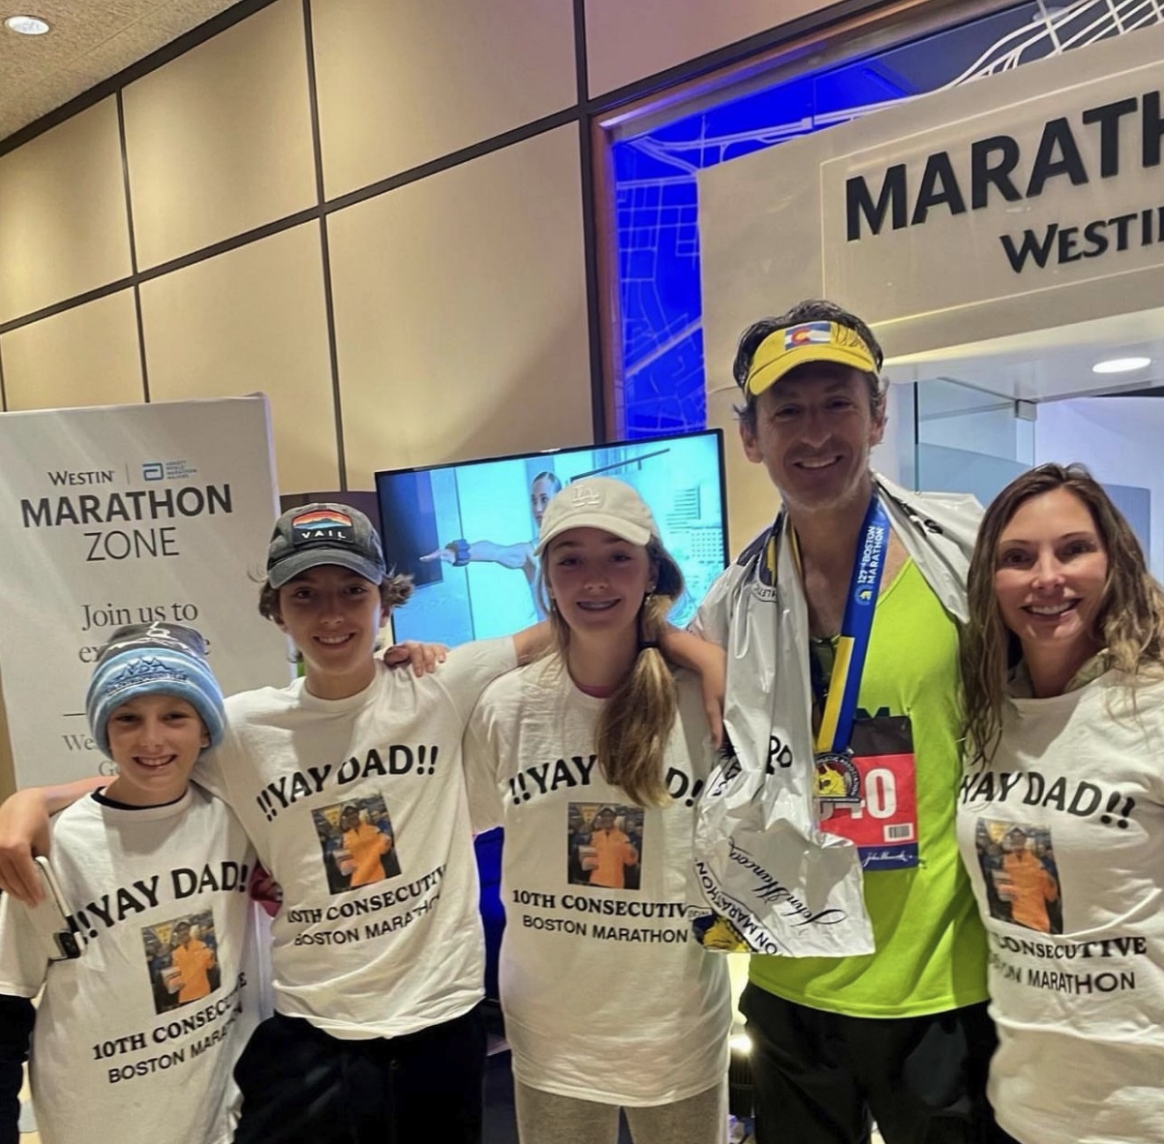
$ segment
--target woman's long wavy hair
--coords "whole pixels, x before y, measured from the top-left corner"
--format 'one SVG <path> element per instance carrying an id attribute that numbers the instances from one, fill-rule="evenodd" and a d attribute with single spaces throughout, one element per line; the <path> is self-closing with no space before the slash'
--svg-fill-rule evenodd
<path id="1" fill-rule="evenodd" d="M 1000 534 L 1025 502 L 1061 488 L 1071 493 L 1087 507 L 1108 560 L 1108 569 L 1095 622 L 1098 641 L 1107 649 L 1108 665 L 1132 678 L 1140 674 L 1159 675 L 1164 669 L 1164 591 L 1150 574 L 1138 539 L 1104 490 L 1082 464 L 1061 465 L 1052 463 L 1039 466 L 1015 479 L 992 502 L 983 519 L 971 561 L 968 579 L 969 621 L 963 632 L 961 646 L 964 716 L 969 763 L 983 763 L 992 756 L 1001 734 L 1001 717 L 1008 672 L 1022 659 L 1019 638 L 1005 625 L 993 586 Z"/>
<path id="2" fill-rule="evenodd" d="M 670 609 L 684 591 L 684 578 L 677 563 L 656 538 L 650 538 L 647 548 L 655 588 L 644 599 L 639 614 L 639 650 L 629 674 L 623 679 L 604 706 L 597 727 L 597 755 L 599 768 L 607 781 L 620 787 L 634 802 L 644 806 L 661 806 L 671 801 L 664 780 L 664 753 L 676 717 L 677 701 L 673 676 L 657 644 Z M 564 664 L 571 632 L 549 593 L 545 568 L 545 553 L 538 576 L 538 593 L 553 630 L 554 644 L 549 654 L 559 654 Z"/>

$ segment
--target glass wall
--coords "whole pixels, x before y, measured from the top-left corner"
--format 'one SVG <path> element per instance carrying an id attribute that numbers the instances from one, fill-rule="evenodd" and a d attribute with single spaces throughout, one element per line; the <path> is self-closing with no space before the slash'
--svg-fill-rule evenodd
<path id="1" fill-rule="evenodd" d="M 986 505 L 1002 487 L 1034 463 L 1034 406 L 1027 417 L 1018 417 L 1019 402 L 947 377 L 935 377 L 916 383 L 916 487 L 928 490 L 970 492 Z"/>
<path id="2" fill-rule="evenodd" d="M 623 417 L 615 436 L 634 438 L 706 427 L 704 354 L 701 315 L 697 174 L 700 170 L 876 111 L 904 99 L 979 79 L 1048 56 L 1164 21 L 1164 7 L 1149 0 L 1087 0 L 1058 6 L 1035 0 L 930 35 L 760 88 L 750 79 L 747 92 L 725 91 L 700 109 L 636 132 L 633 119 L 613 132 L 612 159 L 616 195 L 620 317 L 619 372 L 613 405 Z M 710 367 L 726 375 L 730 362 L 716 363 Z M 776 309 L 796 299 L 772 299 Z"/>

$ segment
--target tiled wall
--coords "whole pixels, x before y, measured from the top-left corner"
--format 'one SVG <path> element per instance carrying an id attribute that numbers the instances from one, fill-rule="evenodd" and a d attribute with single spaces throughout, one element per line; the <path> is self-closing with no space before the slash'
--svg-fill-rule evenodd
<path id="1" fill-rule="evenodd" d="M 277 0 L 0 157 L 0 399 L 6 411 L 267 393 L 271 400 L 280 492 L 371 487 L 374 470 L 590 442 L 595 433 L 594 275 L 584 236 L 587 101 L 829 5 L 799 0 L 494 0 Z M 10 783 L 0 747 L 0 795 Z"/>

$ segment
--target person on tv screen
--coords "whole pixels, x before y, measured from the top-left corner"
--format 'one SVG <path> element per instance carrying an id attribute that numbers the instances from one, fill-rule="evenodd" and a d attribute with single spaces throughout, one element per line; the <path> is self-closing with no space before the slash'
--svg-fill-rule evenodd
<path id="1" fill-rule="evenodd" d="M 521 1144 L 615 1144 L 622 1108 L 636 1144 L 719 1144 L 725 1139 L 727 1042 L 731 1019 L 726 961 L 688 939 L 688 886 L 695 798 L 715 762 L 698 684 L 687 672 L 672 673 L 657 649 L 664 618 L 683 589 L 682 572 L 662 544 L 650 509 L 627 483 L 599 476 L 574 482 L 552 500 L 541 523 L 539 585 L 555 638 L 552 653 L 491 683 L 482 694 L 464 739 L 464 758 L 474 829 L 503 825 L 502 896 L 508 915 L 501 951 L 500 986 L 515 1079 L 517 1119 Z M 580 1004 L 603 1019 L 580 1021 Z"/>
<path id="2" fill-rule="evenodd" d="M 495 563 L 524 573 L 532 595 L 535 610 L 539 620 L 547 618 L 536 590 L 538 563 L 536 554 L 537 532 L 541 527 L 544 514 L 551 500 L 562 488 L 561 480 L 552 472 L 547 470 L 537 474 L 531 483 L 530 502 L 535 534 L 531 540 L 507 544 L 499 544 L 489 540 L 468 541 L 462 538 L 450 542 L 442 547 L 419 557 L 422 562 L 440 561 L 459 567 L 475 562 Z"/>

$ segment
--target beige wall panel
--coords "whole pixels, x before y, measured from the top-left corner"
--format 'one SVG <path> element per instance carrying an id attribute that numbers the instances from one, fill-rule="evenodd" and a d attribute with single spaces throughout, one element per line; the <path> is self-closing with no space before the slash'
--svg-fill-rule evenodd
<path id="1" fill-rule="evenodd" d="M 487 3 L 443 0 L 316 0 L 312 7 L 326 195 L 331 198 L 574 105 L 576 96 L 572 0 L 491 0 Z"/>
<path id="2" fill-rule="evenodd" d="M 762 32 L 831 6 L 834 0 L 656 0 L 585 0 L 589 91 L 592 96 L 608 92 Z"/>
<path id="3" fill-rule="evenodd" d="M 127 289 L 14 330 L 0 337 L 0 352 L 8 411 L 94 406 L 137 403 L 144 400 L 135 309 L 132 290 Z"/>
<path id="4" fill-rule="evenodd" d="M 131 274 L 127 217 L 115 100 L 109 97 L 0 159 L 0 321 L 7 321 Z"/>
<path id="5" fill-rule="evenodd" d="M 339 488 L 333 395 L 326 325 L 319 225 L 311 222 L 142 284 L 141 292 L 151 398 L 158 401 L 235 396 L 262 390 L 270 398 L 280 492 Z"/>
<path id="6" fill-rule="evenodd" d="M 304 31 L 301 0 L 281 0 L 127 87 L 124 94 L 128 161 L 139 267 L 144 269 L 308 207 L 316 201 Z"/>
<path id="7" fill-rule="evenodd" d="M 370 488 L 374 470 L 590 442 L 592 437 L 577 129 L 564 127 L 339 212 L 328 219 L 348 476 L 351 488 Z"/>

